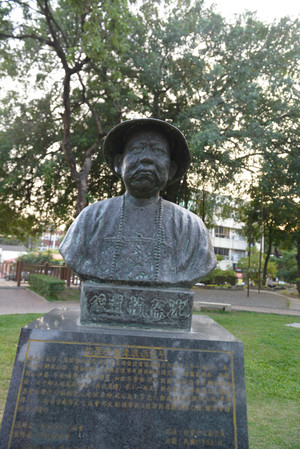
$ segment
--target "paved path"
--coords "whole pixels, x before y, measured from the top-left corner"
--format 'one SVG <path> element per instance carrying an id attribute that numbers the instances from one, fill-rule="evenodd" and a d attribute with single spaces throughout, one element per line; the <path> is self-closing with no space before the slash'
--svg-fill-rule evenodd
<path id="1" fill-rule="evenodd" d="M 79 311 L 79 303 L 60 301 L 49 302 L 42 297 L 28 289 L 24 287 L 3 286 L 3 283 L 0 282 L 0 315 L 13 314 L 38 313 L 46 313 L 55 308 L 65 309 L 66 308 Z"/>
<path id="2" fill-rule="evenodd" d="M 228 303 L 232 305 L 232 310 L 253 311 L 253 312 L 270 313 L 300 317 L 300 299 L 288 297 L 274 292 L 263 291 L 259 293 L 256 291 L 250 291 L 250 298 L 247 297 L 247 292 L 242 290 L 224 290 L 196 288 L 194 298 L 195 302 L 200 301 L 224 303 Z M 50 302 L 23 286 L 18 288 L 14 282 L 0 281 L 0 315 L 11 314 L 38 313 L 45 313 L 55 308 L 79 310 L 79 303 L 58 301 Z"/>
<path id="3" fill-rule="evenodd" d="M 195 291 L 194 302 L 201 301 L 223 303 L 227 303 L 232 305 L 232 310 L 249 311 L 265 313 L 271 313 L 294 316 L 300 316 L 300 298 L 286 296 L 282 294 L 263 290 L 259 294 L 257 290 L 250 290 L 250 294 L 247 298 L 247 291 L 243 290 L 224 290 L 200 288 L 196 288 Z"/>

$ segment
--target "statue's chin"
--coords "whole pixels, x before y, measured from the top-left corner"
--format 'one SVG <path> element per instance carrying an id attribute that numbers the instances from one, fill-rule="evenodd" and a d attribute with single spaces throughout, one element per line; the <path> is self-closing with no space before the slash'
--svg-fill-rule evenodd
<path id="1" fill-rule="evenodd" d="M 143 176 L 136 177 L 136 178 L 126 185 L 127 189 L 133 196 L 141 198 L 146 198 L 151 197 L 158 194 L 161 189 L 161 187 L 157 185 L 157 179 L 153 176 L 147 176 L 143 175 Z"/>
<path id="2" fill-rule="evenodd" d="M 150 198 L 159 194 L 159 190 L 151 188 L 144 188 L 142 189 L 140 185 L 139 188 L 140 189 L 130 189 L 129 191 L 134 197 L 139 198 Z"/>

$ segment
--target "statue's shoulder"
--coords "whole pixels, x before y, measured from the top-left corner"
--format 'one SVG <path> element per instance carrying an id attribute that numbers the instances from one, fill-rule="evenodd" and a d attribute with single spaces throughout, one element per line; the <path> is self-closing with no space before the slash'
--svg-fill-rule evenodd
<path id="1" fill-rule="evenodd" d="M 78 217 L 80 219 L 84 220 L 88 219 L 88 220 L 94 217 L 97 217 L 106 213 L 106 212 L 110 212 L 110 213 L 115 209 L 119 208 L 121 204 L 122 200 L 122 196 L 117 196 L 119 197 L 115 197 L 99 201 L 91 204 L 84 209 L 83 210 Z"/>

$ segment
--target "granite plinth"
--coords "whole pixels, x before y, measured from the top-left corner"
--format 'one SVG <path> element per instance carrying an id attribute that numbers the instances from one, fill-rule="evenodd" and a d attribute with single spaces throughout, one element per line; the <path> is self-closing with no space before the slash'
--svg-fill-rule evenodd
<path id="1" fill-rule="evenodd" d="M 150 330 L 124 327 L 87 326 L 79 325 L 79 318 L 75 312 L 54 310 L 22 329 L 0 435 L 0 449 L 7 449 L 178 449 L 209 449 L 213 448 L 234 449 L 248 449 L 243 353 L 242 343 L 208 317 L 193 316 L 192 332 L 163 330 L 154 332 Z"/>
<path id="2" fill-rule="evenodd" d="M 181 329 L 190 330 L 191 325 L 193 302 L 193 294 L 192 290 L 176 289 L 148 288 L 112 285 L 89 282 L 84 282 L 81 287 L 81 324 L 104 323 L 116 324 L 120 323 L 158 328 Z"/>

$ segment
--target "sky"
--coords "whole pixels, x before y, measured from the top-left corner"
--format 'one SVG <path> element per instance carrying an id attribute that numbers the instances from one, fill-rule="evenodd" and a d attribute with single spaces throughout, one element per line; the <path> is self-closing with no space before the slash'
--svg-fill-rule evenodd
<path id="1" fill-rule="evenodd" d="M 224 16 L 230 19 L 234 18 L 234 15 L 244 12 L 245 10 L 256 11 L 259 19 L 266 22 L 271 22 L 285 16 L 289 16 L 294 19 L 300 16 L 300 4 L 299 0 L 206 0 L 206 5 L 216 4 L 216 10 Z"/>

